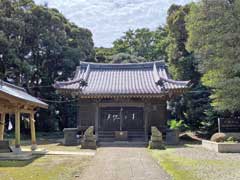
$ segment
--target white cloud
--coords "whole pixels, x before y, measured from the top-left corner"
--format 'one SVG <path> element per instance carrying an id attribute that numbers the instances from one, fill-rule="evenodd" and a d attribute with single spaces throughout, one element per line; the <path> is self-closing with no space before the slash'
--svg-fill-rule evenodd
<path id="1" fill-rule="evenodd" d="M 58 9 L 61 12 L 69 19 L 81 27 L 87 28 L 91 30 L 93 34 L 93 38 L 96 46 L 102 46 L 107 47 L 111 46 L 113 41 L 120 37 L 129 29 L 133 29 L 145 27 L 153 29 L 164 23 L 166 18 L 167 10 L 172 3 L 179 4 L 186 4 L 192 0 L 34 0 L 38 4 L 42 4 L 47 2 L 49 7 L 53 7 Z"/>

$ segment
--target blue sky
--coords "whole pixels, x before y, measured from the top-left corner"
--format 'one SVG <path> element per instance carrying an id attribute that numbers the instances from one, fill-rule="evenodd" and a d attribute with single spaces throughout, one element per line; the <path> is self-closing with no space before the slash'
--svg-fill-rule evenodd
<path id="1" fill-rule="evenodd" d="M 129 29 L 133 29 L 146 27 L 147 28 L 154 29 L 160 25 L 165 24 L 167 10 L 171 4 L 186 4 L 192 0 L 35 0 L 36 4 L 41 4 L 48 3 L 48 6 L 56 8 L 62 13 L 71 21 L 78 25 L 78 26 L 83 27 L 90 29 L 93 35 L 95 46 L 111 47 L 113 41 L 120 37 Z"/>

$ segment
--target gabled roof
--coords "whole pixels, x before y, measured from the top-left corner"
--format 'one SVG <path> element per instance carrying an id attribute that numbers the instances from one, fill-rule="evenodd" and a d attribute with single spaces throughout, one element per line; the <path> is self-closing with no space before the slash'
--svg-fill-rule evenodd
<path id="1" fill-rule="evenodd" d="M 77 91 L 82 95 L 90 96 L 93 95 L 159 95 L 168 92 L 169 90 L 184 89 L 188 88 L 189 81 L 176 81 L 171 79 L 168 74 L 165 63 L 161 61 L 156 62 L 139 63 L 119 64 L 107 64 L 93 63 L 81 62 L 79 68 L 78 66 L 75 75 L 73 79 L 69 81 L 55 82 L 54 87 L 59 90 L 68 91 Z"/>
<path id="2" fill-rule="evenodd" d="M 8 96 L 15 98 L 19 100 L 25 101 L 37 107 L 48 108 L 48 104 L 45 103 L 34 97 L 27 93 L 25 89 L 6 82 L 1 80 L 0 81 L 0 94 L 2 94 L 7 97 Z"/>

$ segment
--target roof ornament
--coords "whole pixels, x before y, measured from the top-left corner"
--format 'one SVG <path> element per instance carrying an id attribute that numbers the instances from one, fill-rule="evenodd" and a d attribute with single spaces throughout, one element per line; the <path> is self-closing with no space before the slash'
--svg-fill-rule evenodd
<path id="1" fill-rule="evenodd" d="M 160 86 L 161 90 L 164 91 L 166 90 L 165 85 L 165 80 L 161 79 L 160 79 L 155 83 Z"/>
<path id="2" fill-rule="evenodd" d="M 79 87 L 84 87 L 88 85 L 87 81 L 83 80 L 85 79 L 80 79 L 79 82 Z"/>
<path id="3" fill-rule="evenodd" d="M 160 78 L 160 77 L 157 70 L 156 64 L 154 61 L 153 68 L 153 77 L 156 85 L 160 86 L 160 87 L 163 92 L 167 89 L 165 87 L 165 83 L 166 81 L 162 78 Z"/>

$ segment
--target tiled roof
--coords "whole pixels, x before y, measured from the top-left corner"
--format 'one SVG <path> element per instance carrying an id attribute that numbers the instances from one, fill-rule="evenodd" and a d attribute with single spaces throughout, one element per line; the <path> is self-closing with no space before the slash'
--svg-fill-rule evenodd
<path id="1" fill-rule="evenodd" d="M 170 79 L 165 66 L 164 62 L 158 61 L 160 62 L 137 63 L 125 64 L 109 64 L 91 63 L 81 62 L 79 66 L 76 71 L 75 76 L 72 80 L 68 81 L 60 82 L 55 82 L 55 88 L 61 90 L 77 90 L 80 94 L 85 95 L 136 95 L 141 94 L 156 95 L 160 94 L 165 93 L 169 90 L 174 89 L 187 89 L 189 81 L 177 81 Z M 82 82 L 85 82 L 86 86 L 83 86 Z"/>
<path id="2" fill-rule="evenodd" d="M 34 97 L 27 93 L 25 89 L 3 81 L 1 79 L 0 81 L 0 93 L 4 95 L 8 95 L 15 98 L 32 103 L 33 104 L 36 106 L 44 108 L 47 108 L 48 106 L 49 105 L 45 103 Z"/>

